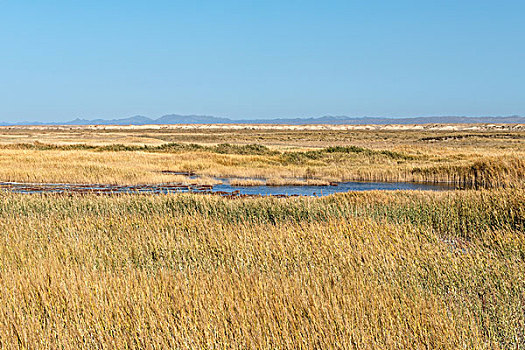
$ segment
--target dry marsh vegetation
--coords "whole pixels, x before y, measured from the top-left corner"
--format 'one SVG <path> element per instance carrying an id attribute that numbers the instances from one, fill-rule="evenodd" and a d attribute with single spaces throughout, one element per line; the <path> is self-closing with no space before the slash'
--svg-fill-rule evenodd
<path id="1" fill-rule="evenodd" d="M 62 145 L 78 144 L 99 145 L 115 144 L 156 146 L 168 143 L 179 143 L 218 144 L 235 142 L 239 144 L 259 144 L 275 147 L 313 147 L 344 146 L 350 144 L 363 147 L 386 148 L 418 144 L 435 146 L 492 148 L 504 144 L 507 149 L 522 144 L 525 139 L 525 125 L 508 125 L 466 124 L 461 125 L 429 124 L 425 125 L 305 125 L 179 125 L 121 126 L 22 126 L 0 127 L 0 143 L 4 144 L 41 142 Z"/>
<path id="2" fill-rule="evenodd" d="M 447 192 L 384 192 L 352 193 L 321 198 L 254 199 L 234 200 L 197 195 L 123 196 L 110 197 L 0 194 L 0 343 L 3 348 L 393 348 L 524 348 L 525 344 L 525 233 L 525 191 L 520 189 Z"/>
<path id="3" fill-rule="evenodd" d="M 0 147 L 0 181 L 138 184 L 169 182 L 191 182 L 186 178 L 167 173 L 163 171 L 194 173 L 204 178 L 196 181 L 203 184 L 213 184 L 213 177 L 247 178 L 264 180 L 270 184 L 300 184 L 315 183 L 322 184 L 341 181 L 398 181 L 451 183 L 461 186 L 481 188 L 522 187 L 525 179 L 525 141 L 517 131 L 514 139 L 504 138 L 489 138 L 492 142 L 485 147 L 473 146 L 452 147 L 443 145 L 427 145 L 428 137 L 416 136 L 411 133 L 398 132 L 396 136 L 389 133 L 388 139 L 398 146 L 386 148 L 376 148 L 371 145 L 365 146 L 350 145 L 319 148 L 298 147 L 292 148 L 272 147 L 261 144 L 232 145 L 228 144 L 165 143 L 158 145 L 135 145 L 115 144 L 97 145 L 87 144 L 17 143 L 5 144 Z M 462 137 L 458 134 L 452 140 L 461 142 L 472 137 Z M 436 136 L 437 142 L 447 142 L 448 138 Z M 489 136 L 482 132 L 478 136 Z"/>
<path id="4" fill-rule="evenodd" d="M 348 193 L 319 198 L 257 198 L 231 199 L 193 194 L 96 196 L 0 193 L 0 347 L 56 349 L 99 348 L 373 348 L 525 349 L 525 135 L 522 127 L 500 129 L 471 127 L 467 129 L 369 130 L 247 130 L 209 129 L 179 130 L 59 128 L 6 128 L 0 132 L 0 181 L 121 184 L 214 183 L 217 177 L 230 177 L 233 185 L 318 184 L 350 180 L 447 182 L 476 187 L 481 190 L 434 192 L 386 192 Z M 192 180 L 181 173 L 200 175 Z M 223 143 L 235 138 L 237 145 Z"/>

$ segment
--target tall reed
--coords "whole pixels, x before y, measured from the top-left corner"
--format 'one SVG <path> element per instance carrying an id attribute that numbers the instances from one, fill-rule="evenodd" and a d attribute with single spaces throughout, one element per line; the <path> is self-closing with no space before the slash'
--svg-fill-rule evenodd
<path id="1" fill-rule="evenodd" d="M 351 193 L 323 198 L 253 199 L 233 200 L 199 195 L 119 196 L 115 197 L 0 194 L 0 345 L 5 348 L 327 348 L 519 348 L 525 346 L 525 281 L 522 276 L 525 269 L 525 191 L 520 189 L 432 193 L 398 192 Z"/>

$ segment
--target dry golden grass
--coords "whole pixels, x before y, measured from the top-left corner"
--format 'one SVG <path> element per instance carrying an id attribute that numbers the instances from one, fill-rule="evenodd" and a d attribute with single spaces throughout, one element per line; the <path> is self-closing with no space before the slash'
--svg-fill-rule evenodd
<path id="1" fill-rule="evenodd" d="M 313 186 L 326 186 L 330 184 L 330 182 L 325 180 L 315 179 L 297 179 L 281 178 L 277 178 L 273 177 L 275 178 L 270 178 L 266 181 L 266 185 L 271 186 L 306 186 L 304 185 Z"/>
<path id="2" fill-rule="evenodd" d="M 507 148 L 522 147 L 525 137 L 525 125 L 484 125 L 480 124 L 462 125 L 394 125 L 390 126 L 368 125 L 361 126 L 343 125 L 313 125 L 297 126 L 275 125 L 184 125 L 127 127 L 123 126 L 79 126 L 71 127 L 49 126 L 29 127 L 25 126 L 11 127 L 0 127 L 0 144 L 25 143 L 39 142 L 64 145 L 73 144 L 105 145 L 110 144 L 139 145 L 148 145 L 155 146 L 171 142 L 182 143 L 217 144 L 234 142 L 240 144 L 260 144 L 268 146 L 284 148 L 295 147 L 320 147 L 352 145 L 382 149 L 389 149 L 393 147 L 418 145 L 427 146 L 431 149 L 435 146 L 453 149 L 458 148 L 494 149 L 503 145 Z"/>
<path id="3" fill-rule="evenodd" d="M 208 178 L 197 180 L 203 184 L 213 184 L 213 177 L 256 178 L 276 184 L 316 182 L 320 184 L 335 181 L 394 181 L 445 182 L 469 185 L 473 183 L 481 187 L 522 186 L 525 178 L 525 132 L 522 128 L 509 126 L 501 130 L 473 125 L 460 130 L 446 129 L 427 129 L 390 130 L 386 128 L 374 130 L 269 130 L 187 129 L 118 129 L 60 128 L 46 127 L 33 129 L 21 127 L 0 129 L 0 181 L 35 182 L 60 182 L 134 184 L 174 182 L 187 183 L 192 182 L 185 177 L 161 173 L 165 170 L 194 173 Z M 217 144 L 221 141 L 232 141 L 241 144 L 254 143 L 243 146 Z M 192 145 L 188 143 L 208 144 L 208 146 Z M 329 148 L 312 148 L 316 147 L 337 146 Z M 180 144 L 170 144 L 172 140 Z"/>
<path id="4" fill-rule="evenodd" d="M 81 197 L 0 194 L 0 343 L 3 348 L 307 348 L 441 348 L 446 349 L 519 348 L 525 345 L 525 281 L 522 274 L 525 269 L 525 191 L 500 191 L 425 193 L 389 192 L 354 193 L 323 198 L 230 200 L 196 195 Z"/>
<path id="5" fill-rule="evenodd" d="M 41 183 L 47 182 L 58 183 L 96 183 L 119 184 L 151 184 L 172 182 L 179 183 L 191 183 L 214 184 L 219 183 L 207 176 L 197 179 L 188 179 L 187 176 L 161 173 L 166 170 L 188 171 L 197 157 L 194 153 L 178 155 L 168 154 L 159 154 L 139 152 L 115 152 L 67 151 L 0 150 L 0 181 L 9 182 L 18 182 Z"/>
<path id="6" fill-rule="evenodd" d="M 329 181 L 361 180 L 390 181 L 443 181 L 513 189 L 445 192 L 385 192 L 351 193 L 319 198 L 250 198 L 232 200 L 195 194 L 98 196 L 90 195 L 28 195 L 0 193 L 0 348 L 76 349 L 81 348 L 193 348 L 338 348 L 381 349 L 420 348 L 525 349 L 525 188 L 525 153 L 523 129 L 357 130 L 237 130 L 219 129 L 167 130 L 131 129 L 3 128 L 0 133 L 0 181 L 138 184 L 171 182 L 214 183 L 214 176 L 229 177 L 238 185 L 323 184 Z M 162 171 L 195 173 L 201 176 L 198 180 Z M 235 138 L 237 145 L 223 145 Z"/>
<path id="7" fill-rule="evenodd" d="M 455 152 L 444 152 L 436 148 L 433 153 L 381 150 L 351 147 L 304 151 L 278 151 L 264 148 L 262 154 L 237 153 L 235 149 L 229 153 L 220 153 L 214 148 L 192 149 L 129 149 L 118 150 L 76 149 L 0 148 L 0 181 L 29 182 L 107 183 L 116 184 L 150 184 L 170 182 L 214 184 L 213 177 L 249 178 L 266 179 L 270 183 L 283 184 L 315 182 L 319 184 L 335 181 L 395 181 L 444 182 L 466 184 L 474 183 L 482 187 L 522 186 L 525 178 L 525 152 L 511 151 L 500 151 L 463 154 L 461 148 Z M 195 173 L 205 178 L 190 180 L 183 176 L 163 173 L 164 170 Z"/>
<path id="8" fill-rule="evenodd" d="M 232 186 L 246 187 L 249 186 L 262 186 L 266 185 L 266 181 L 255 179 L 254 179 L 233 178 L 229 180 L 229 184 Z"/>

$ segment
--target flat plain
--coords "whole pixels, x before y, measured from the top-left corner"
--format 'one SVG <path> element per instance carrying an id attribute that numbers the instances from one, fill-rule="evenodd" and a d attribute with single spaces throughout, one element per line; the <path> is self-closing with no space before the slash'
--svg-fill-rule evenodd
<path id="1" fill-rule="evenodd" d="M 260 180 L 283 184 L 292 181 L 398 181 L 443 182 L 489 187 L 520 185 L 525 172 L 525 126 L 517 125 L 342 126 L 222 125 L 176 125 L 172 126 L 133 126 L 9 127 L 0 128 L 0 181 L 96 183 L 137 184 L 141 183 L 184 182 L 189 180 L 172 173 L 194 173 L 201 176 L 200 182 L 214 184 L 213 177 L 228 177 L 246 181 Z"/>
<path id="2" fill-rule="evenodd" d="M 0 344 L 1 348 L 314 348 L 426 348 L 519 349 L 525 347 L 525 132 L 523 126 L 486 125 L 436 126 L 345 127 L 341 126 L 285 127 L 252 126 L 92 127 L 7 127 L 0 130 L 0 181 L 129 184 L 197 181 L 168 171 L 200 175 L 198 182 L 211 183 L 218 177 L 229 177 L 244 181 L 348 181 L 353 180 L 450 182 L 470 189 L 451 191 L 386 191 L 352 192 L 320 198 L 310 197 L 288 198 L 257 197 L 232 199 L 198 194 L 135 195 L 45 194 L 0 193 Z"/>

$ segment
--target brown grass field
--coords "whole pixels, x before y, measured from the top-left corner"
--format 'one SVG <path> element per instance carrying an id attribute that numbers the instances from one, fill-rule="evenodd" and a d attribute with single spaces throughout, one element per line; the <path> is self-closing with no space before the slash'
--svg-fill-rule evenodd
<path id="1" fill-rule="evenodd" d="M 445 181 L 475 185 L 476 189 L 436 192 L 410 191 L 386 191 L 354 192 L 323 197 L 231 199 L 195 194 L 97 196 L 93 195 L 17 194 L 0 191 L 0 349 L 97 349 L 101 348 L 164 349 L 286 349 L 293 348 L 316 349 L 525 349 L 525 131 L 521 126 L 474 126 L 452 128 L 448 126 L 399 129 L 304 129 L 146 128 L 96 128 L 22 127 L 0 129 L 0 181 L 100 183 L 149 183 L 189 181 L 182 175 L 165 174 L 163 170 L 194 172 L 204 176 L 200 181 L 214 181 L 214 176 L 232 176 L 238 181 L 280 182 L 343 181 L 347 179 Z"/>

